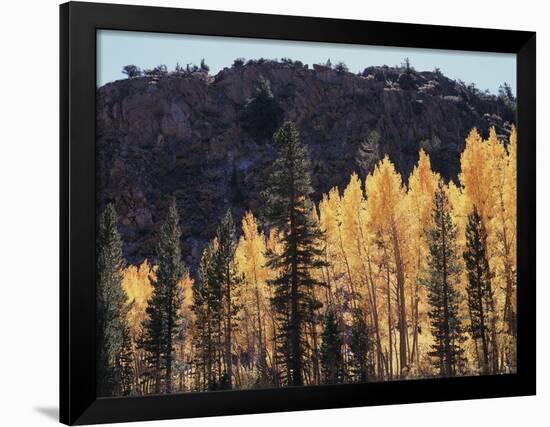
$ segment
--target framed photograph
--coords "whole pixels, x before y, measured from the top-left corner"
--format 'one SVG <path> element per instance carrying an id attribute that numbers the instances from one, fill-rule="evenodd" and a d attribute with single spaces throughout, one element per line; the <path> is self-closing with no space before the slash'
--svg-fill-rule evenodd
<path id="1" fill-rule="evenodd" d="M 535 32 L 70 2 L 60 6 L 61 110 L 60 419 L 68 425 L 527 395 L 535 394 Z"/>

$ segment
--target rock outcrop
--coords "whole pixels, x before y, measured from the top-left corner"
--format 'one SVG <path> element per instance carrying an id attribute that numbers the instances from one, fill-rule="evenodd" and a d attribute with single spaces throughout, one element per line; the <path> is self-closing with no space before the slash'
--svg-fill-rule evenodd
<path id="1" fill-rule="evenodd" d="M 250 131 L 243 112 L 262 78 L 270 82 L 273 98 L 282 111 L 280 119 L 296 121 L 304 142 L 309 146 L 313 165 L 313 182 L 317 198 L 334 186 L 343 188 L 354 170 L 364 175 L 367 171 L 358 169 L 356 158 L 360 146 L 374 130 L 381 136 L 378 157 L 387 153 L 406 179 L 417 160 L 419 147 L 423 147 L 431 156 L 433 167 L 448 179 L 456 179 L 459 171 L 459 156 L 468 132 L 474 126 L 486 135 L 490 126 L 495 126 L 499 135 L 506 136 L 515 118 L 515 99 L 485 94 L 445 77 L 439 72 L 418 72 L 401 68 L 369 67 L 359 75 L 322 66 L 308 67 L 293 61 L 276 62 L 259 60 L 224 69 L 213 77 L 200 72 L 137 77 L 106 84 L 97 90 L 97 185 L 99 210 L 106 202 L 114 201 L 119 214 L 126 258 L 132 262 L 153 257 L 156 233 L 170 196 L 176 196 L 180 212 L 184 253 L 189 264 L 195 268 L 204 243 L 212 237 L 220 217 L 231 206 L 237 219 L 247 208 L 257 213 L 262 209 L 261 192 L 265 187 L 270 165 L 275 156 L 275 148 L 271 139 Z"/>

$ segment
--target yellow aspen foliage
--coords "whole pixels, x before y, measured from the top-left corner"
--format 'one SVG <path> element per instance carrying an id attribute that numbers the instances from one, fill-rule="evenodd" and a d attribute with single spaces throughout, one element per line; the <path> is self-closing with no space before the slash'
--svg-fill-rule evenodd
<path id="1" fill-rule="evenodd" d="M 429 155 L 421 149 L 416 164 L 405 183 L 388 156 L 380 160 L 364 182 L 353 172 L 344 188 L 333 187 L 319 199 L 317 209 L 313 202 L 309 214 L 322 232 L 314 244 L 322 253 L 324 265 L 312 267 L 312 276 L 325 285 L 309 291 L 318 303 L 304 326 L 304 376 L 306 384 L 319 384 L 323 382 L 319 356 L 323 345 L 323 318 L 330 306 L 341 333 L 342 371 L 353 379 L 358 365 L 354 353 L 360 333 L 355 329 L 359 315 L 369 340 L 368 356 L 369 374 L 375 380 L 432 377 L 437 374 L 431 353 L 435 342 L 430 319 L 431 304 L 425 284 L 430 254 L 429 235 L 433 228 L 434 196 L 441 181 L 448 199 L 452 221 L 456 225 L 457 267 L 462 273 L 455 289 L 460 295 L 459 316 L 467 339 L 460 344 L 465 360 L 459 375 L 480 374 L 480 356 L 479 339 L 473 337 L 472 305 L 468 297 L 469 276 L 462 254 L 467 250 L 466 225 L 475 205 L 487 234 L 486 247 L 494 305 L 487 322 L 495 326 L 497 337 L 491 338 L 498 363 L 495 373 L 515 372 L 516 323 L 517 131 L 512 128 L 507 142 L 492 128 L 485 140 L 474 127 L 468 135 L 460 159 L 460 171 L 457 182 L 446 182 L 432 167 Z M 268 283 L 285 272 L 267 265 L 268 253 L 283 254 L 285 245 L 277 228 L 261 229 L 252 212 L 246 212 L 241 221 L 241 231 L 234 257 L 240 288 L 233 296 L 239 309 L 232 340 L 235 387 L 279 386 L 285 368 L 281 357 L 285 320 L 273 307 L 274 287 Z M 156 267 L 146 260 L 138 266 L 132 264 L 122 271 L 123 287 L 129 302 L 128 318 L 133 346 L 133 368 L 138 379 L 135 390 L 148 390 L 148 355 L 134 345 L 141 337 L 147 305 L 152 293 Z M 177 364 L 178 390 L 194 390 L 198 373 L 192 344 L 203 336 L 193 310 L 193 279 L 188 272 L 180 283 L 184 297 L 181 311 L 183 315 L 182 332 L 174 342 Z M 211 244 L 216 248 L 219 244 L 215 237 Z"/>
<path id="2" fill-rule="evenodd" d="M 464 211 L 466 215 L 477 205 L 487 232 L 487 250 L 490 269 L 493 275 L 492 283 L 495 305 L 495 313 L 499 313 L 497 321 L 497 328 L 508 333 L 499 335 L 497 342 L 500 363 L 508 366 L 515 365 L 515 361 L 516 269 L 515 253 L 516 243 L 516 152 L 517 138 L 516 129 L 512 127 L 507 148 L 504 141 L 499 140 L 495 129 L 491 127 L 487 141 L 482 139 L 477 132 L 472 131 L 466 142 L 466 146 L 461 158 L 461 190 L 465 198 Z"/>
<path id="3" fill-rule="evenodd" d="M 355 258 L 360 258 L 362 252 L 360 240 L 362 231 L 361 220 L 361 211 L 363 208 L 363 192 L 361 186 L 361 181 L 357 174 L 353 173 L 348 184 L 343 193 L 341 208 L 342 228 L 343 237 L 349 254 L 354 256 Z M 356 262 L 361 260 L 357 259 Z"/>
<path id="4" fill-rule="evenodd" d="M 492 191 L 491 183 L 493 178 L 491 167 L 491 147 L 484 141 L 475 127 L 469 134 L 466 140 L 465 148 L 460 158 L 461 170 L 459 177 L 463 190 L 465 196 L 466 208 L 468 212 L 472 211 L 475 205 L 486 226 L 494 208 L 494 195 Z"/>
<path id="5" fill-rule="evenodd" d="M 268 275 L 266 265 L 265 253 L 267 248 L 265 238 L 263 234 L 258 232 L 258 226 L 252 212 L 246 212 L 241 224 L 243 234 L 240 239 L 237 247 L 236 254 L 237 263 L 239 271 L 243 273 L 247 283 L 264 285 Z"/>
<path id="6" fill-rule="evenodd" d="M 267 248 L 264 235 L 258 231 L 258 227 L 255 218 L 251 212 L 247 212 L 243 218 L 242 223 L 242 228 L 243 234 L 239 240 L 235 254 L 237 269 L 238 273 L 244 278 L 243 287 L 240 297 L 240 301 L 247 312 L 253 312 L 258 317 L 269 303 L 268 298 L 267 280 L 269 277 L 269 271 L 266 265 L 266 258 L 265 256 Z"/>
<path id="7" fill-rule="evenodd" d="M 338 188 L 334 187 L 329 192 L 328 196 L 324 195 L 320 205 L 320 225 L 324 235 L 327 256 L 326 261 L 330 264 L 327 268 L 329 293 L 329 297 L 340 304 L 351 304 L 351 297 L 355 291 L 355 284 L 350 263 L 349 255 L 346 250 L 343 226 L 342 200 Z"/>
<path id="8" fill-rule="evenodd" d="M 417 164 L 413 169 L 408 181 L 408 192 L 407 196 L 409 205 L 409 215 L 414 216 L 415 227 L 418 234 L 426 230 L 431 221 L 434 195 L 437 188 L 438 183 L 441 178 L 438 174 L 432 171 L 430 159 L 422 148 L 419 153 L 419 159 Z"/>
<path id="9" fill-rule="evenodd" d="M 266 285 L 267 274 L 265 266 L 265 254 L 266 248 L 264 236 L 258 232 L 258 227 L 255 219 L 251 212 L 246 212 L 242 220 L 241 225 L 243 234 L 240 238 L 235 253 L 236 266 L 238 275 L 242 276 L 243 280 L 238 297 L 238 303 L 242 308 L 240 317 L 239 326 L 234 332 L 234 345 L 240 354 L 247 354 L 249 358 L 255 359 L 253 364 L 256 368 L 260 352 L 265 348 L 265 317 L 267 313 L 265 309 L 268 303 Z"/>
<path id="10" fill-rule="evenodd" d="M 130 305 L 130 309 L 128 313 L 128 319 L 131 331 L 132 339 L 137 339 L 141 329 L 141 323 L 145 317 L 145 313 L 146 307 L 153 290 L 151 281 L 153 272 L 153 268 L 146 259 L 139 266 L 131 265 L 124 269 L 122 275 L 122 284 L 128 298 Z"/>
<path id="11" fill-rule="evenodd" d="M 430 228 L 432 221 L 432 214 L 434 195 L 440 178 L 439 174 L 432 171 L 429 156 L 421 149 L 419 155 L 419 159 L 408 180 L 408 189 L 405 202 L 410 225 L 410 234 L 411 238 L 410 243 L 411 255 L 415 260 L 412 267 L 415 277 L 423 266 L 423 262 L 427 251 L 426 231 Z"/>
<path id="12" fill-rule="evenodd" d="M 404 260 L 401 259 L 410 234 L 410 225 L 412 221 L 409 215 L 409 206 L 405 203 L 406 195 L 406 189 L 403 184 L 401 177 L 387 156 L 376 166 L 372 173 L 366 177 L 365 184 L 366 201 L 365 205 L 366 215 L 369 221 L 368 226 L 373 233 L 391 245 L 395 258 L 399 258 L 397 269 L 404 267 Z"/>
<path id="13" fill-rule="evenodd" d="M 466 198 L 461 186 L 457 186 L 454 182 L 450 181 L 447 187 L 447 194 L 450 206 L 451 206 L 451 215 L 454 223 L 456 224 L 458 232 L 457 238 L 457 242 L 463 250 L 465 246 L 465 231 L 468 212 Z"/>
<path id="14" fill-rule="evenodd" d="M 180 311 L 182 318 L 182 324 L 180 325 L 182 332 L 174 341 L 175 352 L 177 360 L 179 360 L 188 365 L 193 358 L 193 346 L 192 337 L 194 333 L 194 323 L 195 317 L 193 311 L 192 312 L 193 294 L 192 289 L 194 281 L 188 272 L 186 272 L 178 284 L 182 289 L 183 302 Z M 181 369 L 178 375 L 179 390 L 183 390 L 190 385 L 190 379 L 185 376 L 183 371 Z"/>
<path id="15" fill-rule="evenodd" d="M 128 301 L 130 305 L 128 316 L 131 328 L 137 330 L 141 327 L 141 323 L 145 317 L 145 311 L 148 301 L 152 294 L 153 289 L 152 282 L 156 277 L 156 271 L 157 267 L 149 264 L 148 260 L 144 260 L 139 266 L 130 265 L 122 271 L 122 285 L 128 297 Z M 186 306 L 190 304 L 192 300 L 192 294 L 191 289 L 193 280 L 187 272 L 179 284 L 183 288 L 184 305 L 181 310 L 187 311 Z"/>
<path id="16" fill-rule="evenodd" d="M 366 198 L 366 207 L 370 221 L 370 225 L 391 250 L 391 256 L 387 258 L 386 263 L 393 262 L 392 268 L 395 273 L 395 293 L 397 297 L 397 328 L 399 332 L 397 353 L 398 357 L 399 375 L 406 376 L 410 368 L 412 353 L 409 338 L 409 325 L 407 319 L 407 306 L 411 303 L 407 300 L 406 289 L 406 246 L 409 236 L 409 220 L 407 207 L 404 202 L 406 193 L 401 177 L 387 155 L 376 167 L 372 173 L 368 175 L 365 182 Z M 388 302 L 390 303 L 391 289 L 389 289 L 392 280 L 388 280 L 387 285 Z"/>
<path id="17" fill-rule="evenodd" d="M 345 252 L 347 256 L 350 269 L 355 283 L 359 284 L 364 281 L 363 260 L 364 262 L 364 240 L 362 236 L 364 230 L 362 226 L 363 194 L 361 186 L 361 181 L 357 174 L 353 173 L 347 186 L 344 191 L 341 201 L 342 242 L 342 248 Z M 358 292 L 359 288 L 354 290 Z"/>
<path id="18" fill-rule="evenodd" d="M 376 298 L 375 292 L 375 287 L 373 283 L 375 272 L 370 264 L 373 250 L 372 246 L 374 242 L 375 233 L 372 233 L 368 226 L 369 218 L 361 182 L 360 178 L 354 173 L 351 177 L 349 183 L 345 189 L 342 199 L 342 225 L 344 241 L 343 247 L 348 255 L 350 267 L 354 280 L 358 285 L 356 291 L 360 300 L 358 304 L 361 309 L 367 312 L 375 314 L 376 309 L 373 305 Z M 373 324 L 377 322 L 376 315 L 372 320 Z"/>
<path id="19" fill-rule="evenodd" d="M 508 211 L 504 198 L 508 158 L 508 154 L 504 145 L 497 137 L 495 129 L 491 127 L 488 140 L 484 142 L 488 153 L 488 167 L 490 171 L 491 180 L 486 182 L 484 186 L 488 187 L 492 196 L 490 210 L 490 216 L 486 220 L 486 226 L 488 234 L 488 244 L 490 252 L 489 257 L 495 259 L 494 256 L 505 256 L 506 249 L 502 245 L 507 238 L 509 218 Z M 495 272 L 500 268 L 494 264 L 492 267 Z"/>
<path id="20" fill-rule="evenodd" d="M 337 258 L 340 251 L 340 228 L 341 224 L 340 205 L 340 196 L 337 188 L 335 187 L 330 190 L 328 195 L 324 194 L 320 204 L 320 225 L 323 232 L 326 246 L 327 256 L 330 261 L 334 260 Z"/>
<path id="21" fill-rule="evenodd" d="M 511 132 L 507 150 L 503 141 L 498 140 L 494 129 L 491 129 L 487 143 L 491 150 L 491 166 L 493 173 L 493 179 L 490 186 L 495 197 L 492 217 L 488 227 L 489 262 L 494 275 L 493 279 L 497 311 L 502 313 L 499 320 L 499 326 L 509 334 L 503 335 L 500 343 L 504 357 L 515 358 L 516 304 L 516 262 L 515 258 L 516 236 L 516 153 L 517 135 L 514 127 Z"/>
<path id="22" fill-rule="evenodd" d="M 507 149 L 508 153 L 505 174 L 503 197 L 503 203 L 506 208 L 506 213 L 507 213 L 505 221 L 510 233 L 510 246 L 515 249 L 516 243 L 517 215 L 517 132 L 515 127 L 512 128 Z M 516 265 L 516 251 L 512 250 L 510 254 L 510 259 L 514 266 Z"/>
<path id="23" fill-rule="evenodd" d="M 507 261 L 510 265 L 510 280 L 512 280 L 515 289 L 517 266 L 516 252 L 517 238 L 516 232 L 517 228 L 517 132 L 515 127 L 512 127 L 509 139 L 507 161 L 505 171 L 505 176 L 503 192 L 503 200 L 502 204 L 504 207 L 502 218 L 502 223 L 507 233 L 506 237 L 508 249 L 507 254 Z M 517 299 L 515 290 L 513 288 L 510 303 L 514 314 L 517 313 Z"/>
<path id="24" fill-rule="evenodd" d="M 369 212 L 371 220 L 371 225 L 382 230 L 390 228 L 393 222 L 395 222 L 403 216 L 402 207 L 400 206 L 405 194 L 405 189 L 403 186 L 401 177 L 387 155 L 383 160 L 376 166 L 372 174 L 368 175 L 365 181 L 365 187 L 367 199 L 367 209 Z"/>
<path id="25" fill-rule="evenodd" d="M 192 288 L 194 280 L 187 271 L 179 283 L 179 285 L 182 289 L 183 303 L 181 309 L 184 319 L 186 319 L 186 323 L 193 320 L 194 316 L 191 309 L 193 298 Z"/>

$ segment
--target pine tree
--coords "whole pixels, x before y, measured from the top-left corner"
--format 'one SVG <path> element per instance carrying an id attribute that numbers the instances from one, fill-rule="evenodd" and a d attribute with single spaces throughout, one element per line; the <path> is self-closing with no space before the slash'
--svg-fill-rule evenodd
<path id="1" fill-rule="evenodd" d="M 281 121 L 283 116 L 283 111 L 276 100 L 272 91 L 270 81 L 261 76 L 255 88 L 255 93 L 247 102 L 242 112 L 241 118 L 243 122 L 243 128 L 252 135 L 260 139 L 269 138 L 274 133 Z"/>
<path id="2" fill-rule="evenodd" d="M 210 68 L 206 63 L 204 58 L 202 58 L 200 62 L 200 71 L 205 73 L 208 74 L 210 70 Z"/>
<path id="3" fill-rule="evenodd" d="M 425 290 L 421 285 L 421 280 L 426 264 L 428 249 L 426 230 L 431 227 L 434 194 L 440 179 L 439 175 L 432 171 L 430 159 L 421 147 L 419 154 L 419 159 L 408 179 L 408 190 L 405 201 L 409 218 L 412 220 L 409 227 L 410 234 L 408 240 L 414 250 L 409 259 L 409 276 L 412 282 L 411 291 L 411 317 L 412 327 L 411 364 L 416 371 L 420 365 L 419 331 L 421 328 L 421 320 L 426 314 L 426 306 L 420 302 L 425 300 Z"/>
<path id="4" fill-rule="evenodd" d="M 197 337 L 196 348 L 200 349 L 202 361 L 199 365 L 203 367 L 203 390 L 219 390 L 223 375 L 222 348 L 223 294 L 217 266 L 218 239 L 214 238 L 203 251 L 199 272 L 199 280 L 193 289 L 194 301 L 193 309 L 196 315 L 197 329 L 200 333 Z"/>
<path id="5" fill-rule="evenodd" d="M 313 192 L 311 184 L 311 165 L 306 147 L 301 143 L 297 129 L 293 123 L 286 121 L 274 136 L 278 152 L 269 181 L 270 187 L 266 193 L 267 203 L 266 216 L 271 226 L 281 231 L 283 249 L 280 254 L 270 253 L 268 263 L 269 267 L 281 272 L 279 276 L 269 282 L 274 289 L 273 305 L 277 313 L 282 332 L 280 340 L 289 385 L 303 385 L 303 369 L 304 345 L 303 328 L 313 315 L 312 308 L 319 305 L 310 289 L 322 284 L 312 274 L 312 270 L 325 265 L 321 260 L 322 252 L 318 244 L 321 233 L 311 214 L 312 205 L 309 197 Z"/>
<path id="6" fill-rule="evenodd" d="M 160 237 L 157 246 L 157 254 L 158 268 L 153 284 L 153 294 L 150 299 L 146 310 L 147 318 L 144 323 L 145 337 L 142 346 L 150 354 L 149 359 L 152 365 L 155 378 L 155 393 L 161 393 L 161 371 L 165 369 L 164 380 L 166 394 L 172 392 L 172 380 L 173 344 L 174 338 L 179 331 L 181 316 L 180 310 L 183 300 L 182 290 L 179 284 L 187 270 L 181 259 L 181 232 L 179 228 L 179 217 L 174 197 L 170 202 L 166 219 L 160 230 Z"/>
<path id="7" fill-rule="evenodd" d="M 118 360 L 119 379 L 120 387 L 120 394 L 127 396 L 131 394 L 134 386 L 133 352 L 133 348 L 130 333 L 129 327 L 125 327 L 123 330 L 123 342 L 120 354 Z"/>
<path id="8" fill-rule="evenodd" d="M 482 373 L 486 374 L 490 373 L 490 368 L 494 374 L 499 360 L 494 353 L 496 334 L 493 293 L 491 283 L 492 277 L 487 256 L 487 248 L 486 244 L 487 236 L 482 220 L 475 207 L 469 215 L 466 230 L 466 250 L 463 254 L 467 272 L 467 286 L 468 302 L 471 321 L 470 331 L 474 340 L 481 340 Z M 493 366 L 489 365 L 491 359 Z M 493 351 L 489 352 L 491 347 Z"/>
<path id="9" fill-rule="evenodd" d="M 164 300 L 164 291 L 151 274 L 150 278 L 153 285 L 153 292 L 147 303 L 146 311 L 146 316 L 142 323 L 143 331 L 142 336 L 138 342 L 138 346 L 147 352 L 146 361 L 151 369 L 151 375 L 154 381 L 154 393 L 158 395 L 161 391 L 161 378 L 164 367 L 165 347 L 165 332 L 163 314 L 165 301 Z"/>
<path id="10" fill-rule="evenodd" d="M 324 381 L 327 384 L 336 384 L 341 382 L 343 378 L 342 338 L 338 329 L 338 325 L 332 308 L 329 308 L 326 313 L 322 337 L 322 342 L 320 351 L 321 357 L 321 362 Z"/>
<path id="11" fill-rule="evenodd" d="M 232 356 L 233 334 L 240 306 L 237 304 L 241 279 L 238 274 L 235 259 L 235 254 L 237 242 L 234 222 L 230 210 L 224 216 L 217 229 L 216 237 L 206 246 L 203 252 L 199 269 L 199 279 L 193 286 L 193 304 L 192 309 L 196 316 L 195 327 L 197 332 L 194 342 L 195 354 L 195 364 L 200 369 L 199 373 L 201 378 L 198 382 L 199 389 L 207 390 L 228 389 L 233 387 Z"/>
<path id="12" fill-rule="evenodd" d="M 224 322 L 224 350 L 225 370 L 221 386 L 225 388 L 231 389 L 233 384 L 232 361 L 232 336 L 235 319 L 239 311 L 239 307 L 236 303 L 236 293 L 241 280 L 238 276 L 235 261 L 235 254 L 237 242 L 235 224 L 230 210 L 228 210 L 222 219 L 221 223 L 218 227 L 216 236 L 218 244 L 215 257 L 217 277 L 221 287 Z"/>
<path id="13" fill-rule="evenodd" d="M 217 335 L 221 328 L 217 326 L 221 318 L 221 288 L 216 280 L 214 270 L 214 256 L 218 241 L 214 239 L 203 250 L 199 268 L 199 278 L 193 285 L 193 301 L 192 310 L 195 315 L 194 358 L 194 362 L 200 375 L 197 381 L 197 390 L 214 390 L 218 388 L 219 378 L 221 374 L 221 364 L 218 357 L 219 351 L 217 344 L 219 340 Z"/>
<path id="14" fill-rule="evenodd" d="M 182 290 L 179 284 L 187 270 L 182 261 L 181 246 L 181 232 L 179 226 L 179 217 L 175 198 L 172 198 L 168 209 L 168 213 L 165 222 L 162 226 L 160 232 L 160 239 L 157 249 L 158 264 L 157 279 L 157 285 L 163 289 L 165 294 L 164 310 L 165 322 L 165 355 L 166 373 L 165 380 L 167 393 L 172 393 L 172 384 L 173 340 L 177 333 L 178 335 L 181 318 L 180 310 L 183 300 Z"/>
<path id="15" fill-rule="evenodd" d="M 124 332 L 128 326 L 124 313 L 126 313 L 127 297 L 122 285 L 122 270 L 124 263 L 122 252 L 122 240 L 117 228 L 117 214 L 113 204 L 108 204 L 99 217 L 96 246 L 97 282 L 97 350 L 96 358 L 97 362 L 98 396 L 110 396 L 118 393 L 120 386 L 117 380 L 119 377 L 118 362 L 124 343 Z"/>
<path id="16" fill-rule="evenodd" d="M 460 296 L 457 287 L 460 277 L 460 268 L 457 243 L 456 244 L 457 230 L 450 213 L 450 208 L 445 189 L 441 182 L 434 196 L 433 221 L 434 226 L 428 233 L 429 251 L 427 273 L 423 283 L 427 288 L 430 308 L 429 314 L 432 333 L 435 341 L 429 354 L 435 359 L 434 364 L 442 377 L 451 377 L 457 374 L 463 359 L 463 349 L 461 348 L 464 338 L 459 311 L 459 302 Z"/>
<path id="17" fill-rule="evenodd" d="M 353 354 L 352 363 L 352 374 L 358 382 L 367 382 L 373 373 L 373 365 L 371 360 L 372 352 L 372 345 L 369 333 L 369 328 L 365 320 L 362 310 L 357 309 L 354 314 L 354 318 L 352 326 L 350 341 L 350 348 Z"/>
<path id="18" fill-rule="evenodd" d="M 195 391 L 206 391 L 207 387 L 209 368 L 209 362 L 211 359 L 209 356 L 210 340 L 211 336 L 209 332 L 208 321 L 209 320 L 207 309 L 204 284 L 201 273 L 204 256 L 204 253 L 201 262 L 199 269 L 199 279 L 194 282 L 192 287 L 193 303 L 191 309 L 195 316 L 193 340 L 193 358 L 192 362 L 194 366 L 195 382 Z"/>

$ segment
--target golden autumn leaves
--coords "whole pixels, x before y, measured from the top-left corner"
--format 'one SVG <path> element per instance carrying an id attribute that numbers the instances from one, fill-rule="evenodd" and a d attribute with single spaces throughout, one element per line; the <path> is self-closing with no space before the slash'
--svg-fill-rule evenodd
<path id="1" fill-rule="evenodd" d="M 420 149 L 418 162 L 405 183 L 388 156 L 384 157 L 363 181 L 355 172 L 342 192 L 336 187 L 324 195 L 311 214 L 324 233 L 319 245 L 326 263 L 312 273 L 327 286 L 316 288 L 317 298 L 323 305 L 319 310 L 320 319 L 330 305 L 344 328 L 351 324 L 354 310 L 359 309 L 365 314 L 373 349 L 372 361 L 375 380 L 435 376 L 429 353 L 433 340 L 429 326 L 429 306 L 422 282 L 427 266 L 428 250 L 427 231 L 432 228 L 434 196 L 443 178 L 432 170 L 428 154 Z M 461 171 L 457 181 L 442 184 L 451 208 L 451 216 L 457 227 L 457 244 L 461 253 L 466 249 L 465 231 L 468 217 L 475 205 L 487 232 L 487 256 L 492 277 L 497 327 L 496 351 L 498 355 L 498 373 L 515 371 L 516 275 L 516 130 L 512 128 L 508 141 L 499 140 L 493 128 L 484 140 L 475 129 L 470 132 L 460 159 Z M 267 251 L 281 251 L 277 230 L 261 231 L 253 214 L 247 211 L 241 222 L 241 234 L 235 254 L 235 263 L 243 281 L 239 296 L 241 309 L 231 351 L 235 356 L 235 388 L 250 388 L 257 374 L 238 363 L 242 355 L 263 350 L 268 367 L 274 370 L 277 327 L 276 317 L 270 302 L 272 294 L 268 281 L 279 274 L 266 266 Z M 132 304 L 128 317 L 134 342 L 138 340 L 155 269 L 145 261 L 141 266 L 129 266 L 123 273 L 123 286 Z M 187 274 L 181 283 L 185 296 L 182 308 L 186 322 L 186 336 L 176 346 L 176 356 L 180 363 L 180 390 L 192 390 L 192 349 L 193 324 L 191 278 Z M 467 364 L 464 374 L 479 374 L 479 356 L 475 340 L 468 335 L 464 347 Z M 459 314 L 466 327 L 470 321 L 466 296 L 467 276 L 462 272 L 458 291 L 463 296 Z M 307 341 L 320 340 L 322 321 L 305 332 Z M 350 361 L 350 342 L 344 335 L 342 352 L 344 366 Z M 137 351 L 135 366 L 137 377 L 144 368 Z M 304 378 L 316 378 L 312 373 Z"/>

